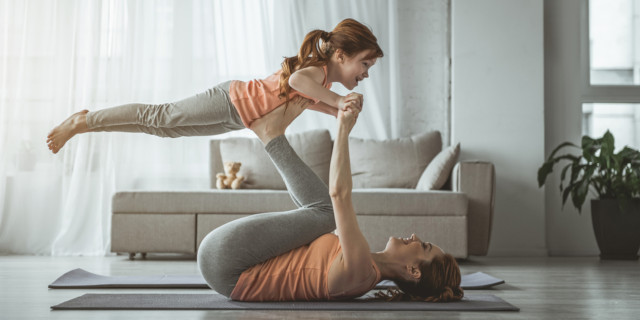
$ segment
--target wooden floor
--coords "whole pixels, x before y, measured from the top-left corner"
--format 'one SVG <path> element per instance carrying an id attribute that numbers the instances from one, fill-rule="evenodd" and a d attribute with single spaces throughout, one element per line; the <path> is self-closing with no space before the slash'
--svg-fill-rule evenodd
<path id="1" fill-rule="evenodd" d="M 473 292 L 494 294 L 519 307 L 521 312 L 419 312 L 271 311 L 50 311 L 51 306 L 86 293 L 159 293 L 163 292 L 186 293 L 204 293 L 203 289 L 197 290 L 138 290 L 130 289 L 88 290 L 84 289 L 50 290 L 47 285 L 64 273 L 75 268 L 83 268 L 91 272 L 109 275 L 169 274 L 198 274 L 197 266 L 194 260 L 170 258 L 165 256 L 153 256 L 145 260 L 129 261 L 127 256 L 93 257 L 54 257 L 9 255 L 0 257 L 0 319 L 423 319 L 428 318 L 443 319 L 640 319 L 640 261 L 600 261 L 597 257 L 577 258 L 475 258 L 460 263 L 463 274 L 481 271 L 503 279 L 507 282 L 491 290 Z"/>

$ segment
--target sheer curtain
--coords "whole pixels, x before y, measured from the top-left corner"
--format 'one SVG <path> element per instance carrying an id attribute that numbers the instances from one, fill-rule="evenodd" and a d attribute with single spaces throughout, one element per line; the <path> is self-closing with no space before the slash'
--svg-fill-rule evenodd
<path id="1" fill-rule="evenodd" d="M 74 137 L 56 156 L 50 153 L 45 144 L 47 132 L 69 115 L 85 108 L 91 110 L 132 102 L 161 103 L 178 100 L 202 91 L 225 80 L 263 78 L 277 70 L 283 57 L 295 54 L 306 32 L 316 28 L 330 30 L 342 19 L 352 17 L 371 26 L 386 54 L 372 70 L 371 78 L 357 89 L 366 96 L 365 124 L 356 128 L 354 134 L 362 137 L 387 138 L 400 136 L 398 110 L 391 106 L 401 104 L 396 50 L 392 49 L 397 31 L 397 4 L 395 0 L 355 1 L 237 0 L 177 1 L 0 0 L 0 252 L 57 255 L 103 255 L 109 252 L 111 196 L 118 190 L 133 189 L 162 190 L 209 189 L 208 142 L 212 137 L 162 138 L 141 134 L 113 133 L 91 133 Z M 333 117 L 308 111 L 290 127 L 290 132 L 335 127 Z M 253 135 L 247 129 L 215 138 L 233 135 Z"/>

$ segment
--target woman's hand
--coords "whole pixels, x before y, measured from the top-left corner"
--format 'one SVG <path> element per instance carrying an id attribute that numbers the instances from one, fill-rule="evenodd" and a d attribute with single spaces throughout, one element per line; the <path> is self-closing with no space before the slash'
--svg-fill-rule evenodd
<path id="1" fill-rule="evenodd" d="M 340 97 L 340 98 L 338 102 L 338 109 L 344 111 L 346 111 L 349 106 L 356 108 L 359 113 L 362 109 L 363 103 L 363 95 L 358 93 L 354 92 L 350 93 L 346 96 Z M 352 105 L 349 104 L 352 102 L 356 103 Z"/>
<path id="2" fill-rule="evenodd" d="M 340 110 L 338 112 L 338 116 L 337 116 L 340 129 L 345 129 L 347 133 L 350 133 L 356 122 L 360 110 L 356 108 L 356 101 L 352 101 L 346 105 L 346 111 Z"/>

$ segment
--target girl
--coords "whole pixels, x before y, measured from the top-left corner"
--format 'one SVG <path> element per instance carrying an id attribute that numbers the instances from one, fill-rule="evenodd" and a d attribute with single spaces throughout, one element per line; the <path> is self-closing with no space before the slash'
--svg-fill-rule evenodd
<path id="1" fill-rule="evenodd" d="M 355 123 L 359 111 L 356 100 L 346 105 L 346 111 L 338 110 L 338 129 L 331 160 L 329 189 L 300 159 L 283 135 L 288 122 L 273 114 L 268 114 L 255 122 L 252 128 L 265 145 L 265 149 L 281 174 L 297 209 L 291 211 L 257 214 L 232 221 L 210 232 L 200 244 L 197 259 L 202 276 L 214 290 L 234 300 L 257 301 L 332 300 L 353 298 L 365 294 L 383 279 L 394 280 L 401 290 L 380 293 L 377 297 L 389 300 L 455 301 L 462 298 L 460 270 L 454 258 L 432 243 L 423 242 L 414 234 L 407 238 L 390 238 L 384 251 L 370 254 L 368 243 L 359 229 L 351 199 L 352 186 L 348 142 L 348 136 Z M 331 233 L 337 226 L 337 236 Z"/>
<path id="2" fill-rule="evenodd" d="M 339 82 L 351 91 L 368 76 L 368 70 L 383 53 L 370 29 L 352 18 L 341 21 L 331 32 L 315 30 L 306 35 L 297 56 L 285 58 L 279 71 L 265 79 L 246 82 L 238 81 L 228 81 L 197 95 L 174 103 L 155 105 L 129 104 L 91 112 L 86 110 L 73 114 L 50 132 L 47 138 L 48 148 L 56 154 L 70 138 L 81 133 L 102 131 L 141 132 L 163 137 L 200 136 L 217 134 L 251 127 L 252 123 L 283 104 L 287 105 L 295 97 L 292 110 L 285 108 L 279 112 L 295 119 L 303 110 L 301 98 L 308 99 L 314 102 L 310 109 L 334 115 L 352 101 L 357 101 L 356 108 L 362 108 L 362 95 L 353 92 L 344 97 L 329 90 L 333 82 Z"/>

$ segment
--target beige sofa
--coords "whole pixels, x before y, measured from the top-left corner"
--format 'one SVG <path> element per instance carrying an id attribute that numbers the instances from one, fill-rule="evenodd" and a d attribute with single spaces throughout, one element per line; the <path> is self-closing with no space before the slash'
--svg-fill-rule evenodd
<path id="1" fill-rule="evenodd" d="M 442 149 L 440 132 L 432 131 L 407 138 L 381 141 L 350 138 L 350 146 L 353 181 L 353 200 L 359 224 L 373 251 L 383 250 L 390 235 L 408 237 L 413 232 L 424 240 L 434 242 L 459 259 L 470 255 L 487 255 L 494 206 L 495 174 L 493 163 L 481 161 L 457 161 L 458 145 Z M 156 252 L 196 254 L 201 240 L 212 230 L 225 223 L 247 215 L 266 212 L 290 210 L 295 208 L 282 180 L 257 139 L 245 138 L 229 138 L 211 141 L 211 189 L 190 191 L 120 191 L 113 196 L 111 252 L 128 253 L 132 259 L 136 253 Z M 287 136 L 292 147 L 323 181 L 328 182 L 330 160 L 333 142 L 328 130 L 315 130 Z M 242 161 L 241 174 L 248 177 L 241 190 L 215 190 L 215 174 L 223 171 L 222 163 L 226 161 Z"/>

